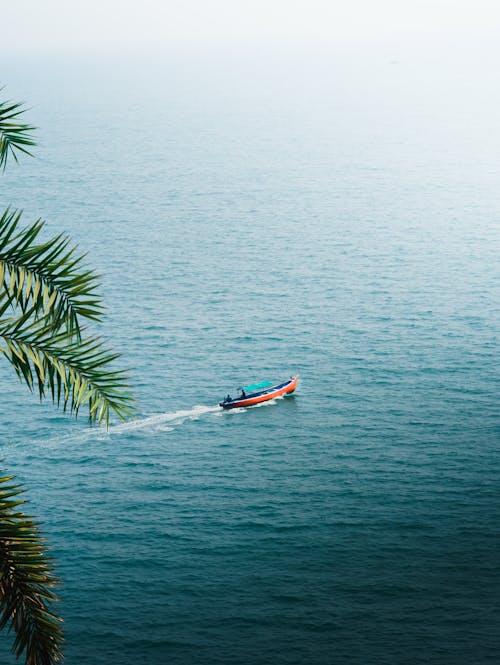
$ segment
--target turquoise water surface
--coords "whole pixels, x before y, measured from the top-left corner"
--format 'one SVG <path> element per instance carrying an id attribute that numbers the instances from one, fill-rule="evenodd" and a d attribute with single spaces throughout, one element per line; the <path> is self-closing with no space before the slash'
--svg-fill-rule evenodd
<path id="1" fill-rule="evenodd" d="M 1 179 L 1 203 L 24 208 L 27 222 L 43 216 L 51 233 L 67 230 L 101 274 L 108 313 L 100 331 L 122 355 L 121 366 L 128 367 L 138 404 L 138 419 L 103 430 L 89 428 L 26 393 L 4 364 L 0 369 L 4 395 L 1 424 L 3 465 L 29 487 L 29 510 L 41 519 L 61 577 L 67 665 L 170 665 L 411 664 L 495 663 L 499 661 L 499 475 L 498 350 L 500 284 L 498 87 L 491 72 L 457 74 L 453 66 L 362 60 L 326 65 L 296 63 L 293 76 L 283 77 L 279 57 L 269 66 L 175 58 L 161 64 L 13 62 L 3 82 L 10 97 L 27 99 L 40 140 L 36 158 L 11 167 Z M 296 395 L 258 408 L 223 413 L 216 403 L 243 383 L 286 379 L 293 372 L 302 376 Z M 0 662 L 11 664 L 8 636 L 1 637 Z"/>

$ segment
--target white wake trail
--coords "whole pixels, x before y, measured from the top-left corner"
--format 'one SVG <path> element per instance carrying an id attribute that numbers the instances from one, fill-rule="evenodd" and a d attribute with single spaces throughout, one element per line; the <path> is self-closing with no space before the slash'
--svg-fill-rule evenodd
<path id="1" fill-rule="evenodd" d="M 113 425 L 106 429 L 104 426 L 92 427 L 58 436 L 43 439 L 43 447 L 59 447 L 63 444 L 72 445 L 81 443 L 92 439 L 99 440 L 105 440 L 115 435 L 119 435 L 139 430 L 159 430 L 168 431 L 174 429 L 188 420 L 195 420 L 207 414 L 221 412 L 221 407 L 215 406 L 198 405 L 189 409 L 152 415 Z M 34 439 L 40 444 L 40 439 Z"/>
<path id="2" fill-rule="evenodd" d="M 188 410 L 180 410 L 173 412 L 157 414 L 150 416 L 111 426 L 106 432 L 109 435 L 126 433 L 131 431 L 151 428 L 152 429 L 161 429 L 166 424 L 172 427 L 183 424 L 186 420 L 195 420 L 204 415 L 221 411 L 221 407 L 215 406 L 198 405 Z"/>

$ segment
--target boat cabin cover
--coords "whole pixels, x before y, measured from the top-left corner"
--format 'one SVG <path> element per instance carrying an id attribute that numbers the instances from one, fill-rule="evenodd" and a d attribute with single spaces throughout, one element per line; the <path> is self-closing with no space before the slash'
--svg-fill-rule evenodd
<path id="1" fill-rule="evenodd" d="M 269 381 L 263 381 L 263 382 L 252 384 L 245 386 L 242 388 L 247 394 L 250 393 L 265 389 L 266 388 L 273 386 L 273 383 Z"/>

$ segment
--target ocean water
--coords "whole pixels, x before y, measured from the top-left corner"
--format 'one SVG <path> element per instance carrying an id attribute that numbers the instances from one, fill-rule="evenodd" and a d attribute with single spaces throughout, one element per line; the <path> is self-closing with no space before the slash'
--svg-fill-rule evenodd
<path id="1" fill-rule="evenodd" d="M 2 76 L 8 95 L 27 100 L 40 140 L 36 158 L 11 167 L 0 180 L 0 204 L 24 208 L 26 222 L 43 217 L 51 234 L 66 230 L 101 274 L 108 317 L 99 330 L 121 354 L 137 399 L 137 419 L 105 429 L 90 428 L 29 395 L 3 363 L 0 371 L 4 393 L 0 427 L 3 465 L 28 487 L 29 511 L 39 517 L 57 563 L 68 665 L 164 665 L 418 664 L 497 663 L 500 656 L 499 514 L 500 492 L 498 339 L 500 306 L 500 143 L 496 73 L 473 63 L 364 56 L 306 62 L 279 54 L 261 62 L 175 56 L 160 63 L 110 60 L 100 62 L 12 61 Z M 294 372 L 302 377 L 296 395 L 256 408 L 223 413 L 216 402 L 243 383 L 285 378 Z M 10 664 L 8 635 L 0 641 L 0 662 Z"/>

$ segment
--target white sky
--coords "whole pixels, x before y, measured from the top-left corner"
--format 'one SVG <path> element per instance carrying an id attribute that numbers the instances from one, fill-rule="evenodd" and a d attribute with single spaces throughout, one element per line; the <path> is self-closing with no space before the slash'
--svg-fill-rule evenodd
<path id="1" fill-rule="evenodd" d="M 160 51 L 180 46 L 189 47 L 250 48 L 254 45 L 326 45 L 334 43 L 362 44 L 368 42 L 417 40 L 426 38 L 458 41 L 462 38 L 479 41 L 500 35 L 500 2 L 496 0 L 178 0 L 21 0 L 13 2 L 1 0 L 0 17 L 3 26 L 0 51 L 17 52 L 47 51 L 51 52 L 142 51 Z"/>

